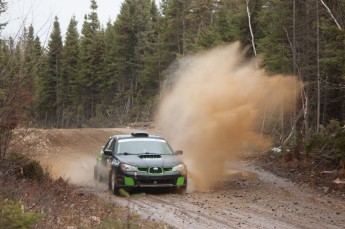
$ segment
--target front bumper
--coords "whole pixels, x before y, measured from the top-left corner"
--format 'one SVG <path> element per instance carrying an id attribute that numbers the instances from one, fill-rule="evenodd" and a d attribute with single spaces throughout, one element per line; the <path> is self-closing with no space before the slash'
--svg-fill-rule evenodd
<path id="1" fill-rule="evenodd" d="M 125 172 L 121 170 L 118 170 L 117 175 L 117 185 L 120 187 L 149 187 L 147 188 L 156 187 L 183 187 L 187 185 L 187 176 L 182 175 L 180 172 L 171 172 L 164 174 L 158 175 L 154 175 L 146 173 L 134 172 Z"/>

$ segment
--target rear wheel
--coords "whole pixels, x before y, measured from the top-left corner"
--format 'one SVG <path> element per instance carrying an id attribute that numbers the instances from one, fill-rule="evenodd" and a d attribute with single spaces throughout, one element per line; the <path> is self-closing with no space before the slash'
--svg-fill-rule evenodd
<path id="1" fill-rule="evenodd" d="M 96 164 L 94 167 L 94 180 L 98 180 L 98 169 Z"/>
<path id="2" fill-rule="evenodd" d="M 94 180 L 98 180 L 96 181 L 101 182 L 103 181 L 103 175 L 102 177 L 103 171 L 101 170 L 103 170 L 102 166 L 101 166 L 97 163 L 94 167 Z"/>

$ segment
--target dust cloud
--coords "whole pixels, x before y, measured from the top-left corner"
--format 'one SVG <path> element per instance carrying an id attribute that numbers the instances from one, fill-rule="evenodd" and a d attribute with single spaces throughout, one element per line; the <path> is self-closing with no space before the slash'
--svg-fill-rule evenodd
<path id="1" fill-rule="evenodd" d="M 57 179 L 57 178 L 61 177 L 76 185 L 91 186 L 94 184 L 93 175 L 94 166 L 96 162 L 95 155 L 94 157 L 86 155 L 79 158 L 70 158 L 66 159 L 59 158 L 55 160 L 52 160 L 50 164 L 45 163 L 49 169 L 53 178 Z"/>
<path id="2" fill-rule="evenodd" d="M 84 128 L 82 129 L 53 129 L 43 132 L 40 137 L 48 146 L 45 153 L 39 159 L 43 166 L 51 173 L 52 177 L 56 179 L 60 177 L 67 179 L 73 184 L 85 186 L 95 186 L 94 175 L 94 168 L 98 154 L 110 136 L 121 133 L 126 133 L 130 130 L 120 129 L 102 129 Z"/>
<path id="3" fill-rule="evenodd" d="M 167 79 L 167 83 L 162 91 L 157 113 L 156 120 L 166 137 L 175 149 L 181 149 L 185 152 L 183 156 L 188 168 L 189 176 L 193 182 L 194 189 L 200 191 L 207 190 L 224 178 L 227 169 L 226 162 L 230 161 L 235 162 L 249 148 L 258 147 L 262 149 L 270 145 L 269 138 L 261 135 L 258 127 L 262 122 L 265 112 L 281 112 L 282 108 L 292 110 L 303 85 L 296 77 L 279 75 L 270 76 L 262 69 L 258 69 L 259 59 L 248 61 L 244 58 L 244 54 L 240 49 L 240 43 L 235 43 L 230 45 L 219 47 L 203 53 L 180 60 L 178 66 Z"/>

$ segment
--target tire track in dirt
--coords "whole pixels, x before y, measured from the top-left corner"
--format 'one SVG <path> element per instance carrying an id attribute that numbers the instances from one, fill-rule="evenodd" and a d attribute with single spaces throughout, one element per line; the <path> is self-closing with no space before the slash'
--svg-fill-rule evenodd
<path id="1" fill-rule="evenodd" d="M 136 213 L 147 219 L 166 222 L 174 228 L 284 228 L 288 229 L 295 228 L 326 228 L 333 229 L 344 228 L 345 222 L 345 198 L 337 199 L 315 191 L 305 186 L 299 186 L 260 169 L 248 162 L 239 163 L 235 166 L 229 165 L 230 170 L 225 181 L 207 192 L 194 192 L 181 195 L 164 192 L 154 192 L 150 190 L 145 196 L 125 198 L 114 196 L 108 189 L 107 184 L 93 181 L 93 167 L 96 161 L 96 156 L 102 146 L 110 135 L 131 132 L 130 129 L 80 129 L 76 130 L 46 130 L 46 136 L 51 138 L 52 146 L 55 150 L 47 153 L 45 157 L 51 164 L 55 177 L 61 176 L 70 177 L 71 182 L 80 185 L 83 190 L 97 194 L 101 198 L 118 205 L 127 206 L 132 213 Z"/>

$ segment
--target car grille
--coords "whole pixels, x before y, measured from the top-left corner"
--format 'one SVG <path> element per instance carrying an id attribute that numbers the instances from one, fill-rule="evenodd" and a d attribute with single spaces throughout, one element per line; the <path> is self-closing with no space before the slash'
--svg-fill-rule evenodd
<path id="1" fill-rule="evenodd" d="M 148 185 L 153 184 L 174 184 L 174 180 L 172 179 L 154 179 L 156 180 L 148 179 L 140 179 L 136 181 L 140 184 L 144 184 Z"/>
<path id="2" fill-rule="evenodd" d="M 160 167 L 150 167 L 148 171 L 150 173 L 154 173 L 159 174 L 163 172 L 163 169 Z"/>
<path id="3" fill-rule="evenodd" d="M 154 167 L 142 167 L 138 168 L 138 171 L 141 172 L 158 173 L 168 172 L 172 171 L 172 168 L 168 168 Z M 154 168 L 158 168 L 158 171 L 154 169 Z"/>

